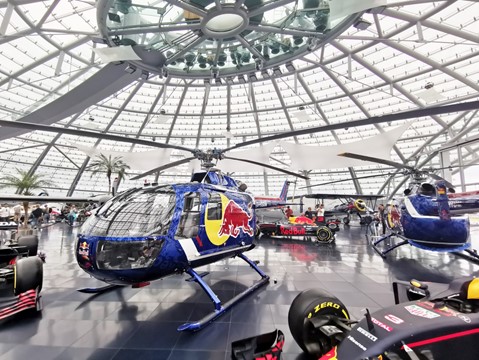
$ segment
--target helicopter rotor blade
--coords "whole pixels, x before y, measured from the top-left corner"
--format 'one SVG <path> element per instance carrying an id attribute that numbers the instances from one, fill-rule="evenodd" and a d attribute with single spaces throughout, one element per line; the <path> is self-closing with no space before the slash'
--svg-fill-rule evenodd
<path id="1" fill-rule="evenodd" d="M 461 141 L 448 145 L 443 146 L 436 150 L 434 151 L 437 152 L 442 152 L 444 151 L 453 149 L 466 145 L 479 141 L 479 136 L 476 135 L 471 137 L 465 138 Z"/>
<path id="2" fill-rule="evenodd" d="M 357 154 L 346 152 L 344 153 L 338 154 L 338 156 L 340 156 L 357 159 L 367 161 L 378 163 L 394 167 L 400 169 L 407 169 L 411 171 L 416 171 L 417 169 L 411 166 L 399 163 L 389 160 L 383 159 Z"/>
<path id="3" fill-rule="evenodd" d="M 345 156 L 345 157 L 368 161 L 375 162 L 395 167 L 399 169 L 405 169 L 411 171 L 411 173 L 424 172 L 433 179 L 438 180 L 445 182 L 446 186 L 450 188 L 454 188 L 454 185 L 445 179 L 438 175 L 432 173 L 431 171 L 435 171 L 437 169 L 431 170 L 433 169 L 425 169 L 421 170 L 414 167 L 408 165 L 402 164 L 388 160 L 382 159 L 350 153 L 342 153 L 337 156 Z"/>
<path id="4" fill-rule="evenodd" d="M 449 105 L 429 107 L 408 111 L 377 116 L 359 120 L 355 120 L 334 124 L 291 131 L 242 142 L 223 150 L 223 152 L 254 144 L 297 136 L 306 135 L 322 132 L 369 125 L 421 117 L 435 115 L 479 109 L 479 101 L 470 101 L 472 102 L 467 102 Z"/>
<path id="5" fill-rule="evenodd" d="M 223 159 L 233 160 L 238 161 L 250 163 L 256 165 L 260 165 L 258 166 L 264 167 L 277 171 L 285 173 L 289 175 L 301 178 L 305 180 L 309 179 L 309 177 L 293 172 L 277 167 L 267 164 L 251 160 L 239 158 L 229 157 L 223 155 Z"/>
<path id="6" fill-rule="evenodd" d="M 56 133 L 78 136 L 89 137 L 107 140 L 130 143 L 149 146 L 157 148 L 168 148 L 195 153 L 194 149 L 189 148 L 177 145 L 163 143 L 124 136 L 98 132 L 93 131 L 64 128 L 56 126 L 45 125 L 18 121 L 0 120 L 0 126 L 5 127 L 11 127 L 31 130 L 35 130 Z"/>
<path id="7" fill-rule="evenodd" d="M 136 180 L 146 176 L 166 169 L 184 164 L 196 159 L 196 157 L 189 157 L 177 161 L 171 162 L 156 168 L 150 170 L 141 174 L 135 176 L 130 179 L 131 180 Z"/>
<path id="8" fill-rule="evenodd" d="M 353 177 L 345 179 L 341 179 L 322 183 L 313 185 L 300 187 L 300 189 L 306 188 L 310 188 L 320 186 L 343 182 L 355 180 L 370 178 L 393 175 L 393 173 L 387 173 L 383 174 L 374 174 L 357 177 Z"/>

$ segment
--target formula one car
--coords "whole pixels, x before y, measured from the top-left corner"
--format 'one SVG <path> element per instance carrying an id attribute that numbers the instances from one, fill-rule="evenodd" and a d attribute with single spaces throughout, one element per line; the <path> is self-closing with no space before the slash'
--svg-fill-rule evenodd
<path id="1" fill-rule="evenodd" d="M 37 236 L 31 235 L 19 237 L 17 241 L 9 244 L 0 246 L 0 319 L 4 319 L 22 311 L 29 309 L 35 309 L 39 311 L 42 309 L 40 292 L 42 287 L 43 277 L 43 260 L 37 256 L 38 240 Z"/>
<path id="2" fill-rule="evenodd" d="M 374 360 L 394 360 L 398 359 L 421 360 L 438 360 L 455 359 L 468 360 L 479 359 L 479 348 L 477 344 L 479 340 L 479 279 L 469 277 L 455 280 L 448 285 L 433 283 L 422 283 L 415 280 L 393 283 L 394 296 L 396 305 L 388 307 L 371 314 L 366 310 L 365 317 L 359 321 L 351 321 L 347 308 L 336 297 L 324 291 L 315 289 L 304 291 L 295 298 L 289 310 L 288 319 L 291 332 L 298 345 L 314 359 L 359 360 L 367 359 Z"/>
<path id="3" fill-rule="evenodd" d="M 265 223 L 259 224 L 259 231 L 266 236 L 302 236 L 306 238 L 310 238 L 312 237 L 316 239 L 318 243 L 329 243 L 333 242 L 335 238 L 335 234 L 339 229 L 340 220 L 336 219 L 326 219 L 322 218 L 323 221 L 313 221 L 313 220 L 303 216 L 289 218 L 289 221 L 284 221 L 273 223 Z"/>

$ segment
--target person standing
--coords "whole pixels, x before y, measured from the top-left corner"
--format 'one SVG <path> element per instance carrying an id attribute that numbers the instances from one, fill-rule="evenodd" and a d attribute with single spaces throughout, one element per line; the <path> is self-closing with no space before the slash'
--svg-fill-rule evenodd
<path id="1" fill-rule="evenodd" d="M 75 206 L 76 205 L 72 205 L 70 209 L 70 211 L 68 215 L 68 222 L 70 226 L 73 226 L 75 221 L 77 217 L 77 210 Z"/>
<path id="2" fill-rule="evenodd" d="M 43 216 L 43 212 L 39 205 L 36 205 L 33 211 L 32 212 L 32 226 L 35 228 L 41 225 L 41 220 Z"/>
<path id="3" fill-rule="evenodd" d="M 304 216 L 310 219 L 312 219 L 313 215 L 313 213 L 311 207 L 308 207 L 307 211 L 305 212 Z"/>
<path id="4" fill-rule="evenodd" d="M 289 207 L 291 206 L 287 206 L 284 212 L 285 214 L 288 219 L 293 216 L 293 210 Z"/>
<path id="5" fill-rule="evenodd" d="M 116 178 L 113 180 L 111 192 L 113 196 L 115 196 L 117 192 L 119 184 L 119 180 L 118 177 L 114 177 Z"/>
<path id="6" fill-rule="evenodd" d="M 8 207 L 4 205 L 3 204 L 0 208 L 0 221 L 4 222 L 8 222 L 10 221 L 9 216 L 10 218 L 10 211 Z"/>
<path id="7" fill-rule="evenodd" d="M 324 209 L 324 205 L 322 204 L 321 203 L 317 211 L 317 216 L 319 217 L 321 217 L 319 216 L 324 217 L 325 210 Z"/>
<path id="8" fill-rule="evenodd" d="M 14 213 L 14 220 L 17 224 L 18 223 L 21 221 L 21 217 L 22 205 L 18 204 L 16 205 L 15 205 L 13 209 Z"/>
<path id="9" fill-rule="evenodd" d="M 385 208 L 383 204 L 381 202 L 378 207 L 378 214 L 379 220 L 381 224 L 382 228 L 382 235 L 384 235 L 386 231 L 386 225 L 385 216 L 386 218 Z"/>
<path id="10" fill-rule="evenodd" d="M 44 209 L 43 218 L 43 222 L 46 224 L 48 224 L 50 220 L 50 216 L 51 210 L 48 206 L 49 205 L 45 205 Z"/>

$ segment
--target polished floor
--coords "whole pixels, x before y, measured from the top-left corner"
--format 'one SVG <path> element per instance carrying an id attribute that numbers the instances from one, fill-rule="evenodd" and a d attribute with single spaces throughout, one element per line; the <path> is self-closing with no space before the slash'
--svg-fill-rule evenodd
<path id="1" fill-rule="evenodd" d="M 71 359 L 75 360 L 178 359 L 231 359 L 231 341 L 280 329 L 285 333 L 285 346 L 282 359 L 291 360 L 306 359 L 288 331 L 287 318 L 289 306 L 296 295 L 302 290 L 313 287 L 323 288 L 335 294 L 348 308 L 353 317 L 360 318 L 365 307 L 373 311 L 381 307 L 393 304 L 391 281 L 398 279 L 407 280 L 411 278 L 434 281 L 447 282 L 456 276 L 478 274 L 479 266 L 450 254 L 430 252 L 407 246 L 398 249 L 384 261 L 368 244 L 364 228 L 352 226 L 339 232 L 335 244 L 319 246 L 301 240 L 269 239 L 262 238 L 256 248 L 247 254 L 252 260 L 259 260 L 261 266 L 271 277 L 271 283 L 254 293 L 208 327 L 197 333 L 177 333 L 176 328 L 186 321 L 199 319 L 213 308 L 197 284 L 185 281 L 186 276 L 174 276 L 154 282 L 148 287 L 139 289 L 123 288 L 100 295 L 90 295 L 77 292 L 77 288 L 88 286 L 102 286 L 100 282 L 91 278 L 78 267 L 74 257 L 73 248 L 78 229 L 59 223 L 41 230 L 40 249 L 47 254 L 43 290 L 44 309 L 41 314 L 24 313 L 0 323 L 0 360 L 46 359 Z M 204 268 L 211 273 L 205 278 L 225 301 L 259 278 L 241 259 L 230 259 Z M 479 228 L 472 228 L 473 243 L 479 244 Z"/>

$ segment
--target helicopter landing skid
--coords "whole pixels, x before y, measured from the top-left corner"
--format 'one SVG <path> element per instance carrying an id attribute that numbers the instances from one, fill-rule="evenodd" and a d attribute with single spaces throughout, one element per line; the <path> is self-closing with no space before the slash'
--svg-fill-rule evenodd
<path id="1" fill-rule="evenodd" d="M 123 285 L 109 284 L 107 285 L 102 287 L 94 288 L 85 288 L 77 289 L 77 291 L 84 293 L 94 294 L 98 294 L 103 293 L 107 291 L 122 287 L 123 287 Z"/>
<path id="2" fill-rule="evenodd" d="M 191 268 L 185 271 L 200 285 L 210 298 L 214 305 L 214 310 L 197 322 L 186 323 L 178 327 L 177 331 L 193 331 L 191 332 L 199 331 L 214 320 L 222 315 L 241 300 L 248 295 L 269 282 L 269 276 L 264 273 L 257 265 L 256 263 L 242 254 L 236 255 L 246 262 L 261 276 L 261 280 L 237 295 L 223 304 L 216 294 L 202 278 L 203 277 Z"/>
<path id="3" fill-rule="evenodd" d="M 453 252 L 454 255 L 458 256 L 474 263 L 479 264 L 479 255 L 476 250 L 472 249 L 465 249 L 463 250 L 469 254 L 465 254 L 460 252 Z"/>
<path id="4" fill-rule="evenodd" d="M 409 243 L 409 241 L 405 238 L 398 234 L 392 233 L 391 233 L 384 236 L 382 236 L 378 239 L 373 242 L 372 241 L 372 246 L 377 253 L 383 258 L 386 258 L 386 255 L 393 250 L 401 246 Z M 383 250 L 377 247 L 378 244 L 394 236 L 400 237 L 403 241 L 397 243 Z"/>
<path id="5" fill-rule="evenodd" d="M 202 278 L 206 276 L 209 275 L 209 272 L 204 272 L 199 274 L 198 275 Z M 191 282 L 195 282 L 196 280 L 196 278 L 192 277 L 189 278 L 184 281 Z"/>

